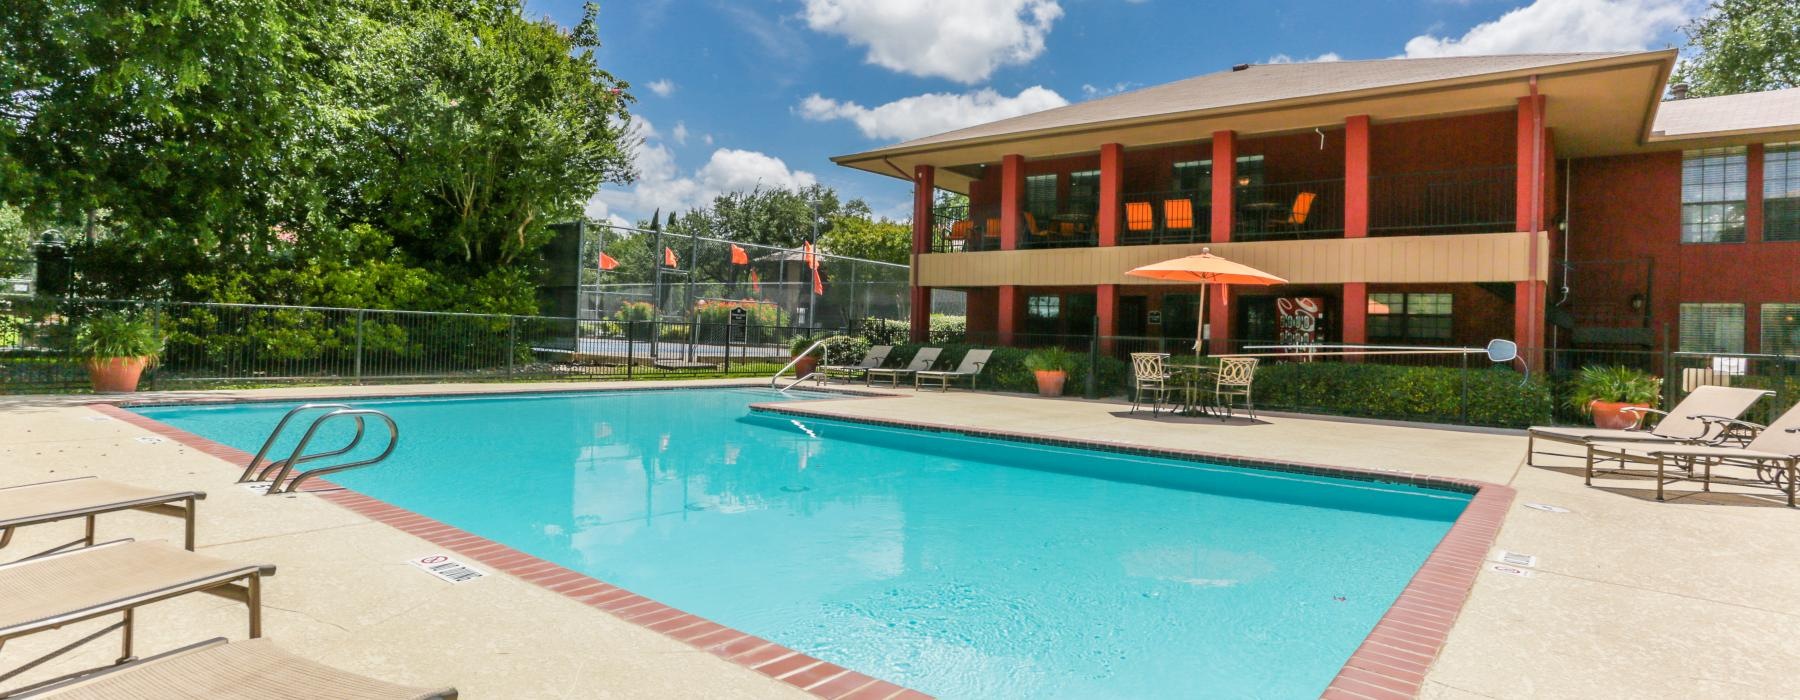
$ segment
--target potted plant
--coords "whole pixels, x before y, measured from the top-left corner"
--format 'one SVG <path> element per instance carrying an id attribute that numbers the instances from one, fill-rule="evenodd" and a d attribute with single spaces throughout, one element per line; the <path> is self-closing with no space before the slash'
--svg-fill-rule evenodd
<path id="1" fill-rule="evenodd" d="M 803 356 L 802 355 L 812 344 L 822 338 L 798 333 L 790 342 L 790 356 L 796 360 L 794 364 L 795 377 L 803 377 L 813 372 L 819 363 L 819 356 L 817 352 Z"/>
<path id="2" fill-rule="evenodd" d="M 77 326 L 74 336 L 74 350 L 86 363 L 94 390 L 98 392 L 132 392 L 136 390 L 142 371 L 157 359 L 164 346 L 164 339 L 150 320 L 142 316 L 122 311 L 106 311 L 89 318 Z"/>
<path id="3" fill-rule="evenodd" d="M 1642 412 L 1623 410 L 1627 408 L 1651 408 L 1656 404 L 1661 392 L 1661 379 L 1640 370 L 1622 366 L 1590 366 L 1582 369 L 1575 383 L 1570 401 L 1575 408 L 1591 415 L 1596 428 L 1623 429 L 1634 427 L 1642 418 Z"/>
<path id="4" fill-rule="evenodd" d="M 1062 348 L 1051 347 L 1032 350 L 1023 361 L 1026 367 L 1034 372 L 1040 396 L 1053 397 L 1062 396 L 1068 372 L 1073 368 L 1076 359 L 1074 354 Z"/>

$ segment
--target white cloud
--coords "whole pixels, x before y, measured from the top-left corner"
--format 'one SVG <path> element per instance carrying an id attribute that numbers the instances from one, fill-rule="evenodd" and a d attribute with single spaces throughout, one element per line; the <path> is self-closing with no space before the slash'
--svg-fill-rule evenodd
<path id="1" fill-rule="evenodd" d="M 1428 34 L 1416 36 L 1405 44 L 1406 57 L 1429 57 L 1518 53 L 1540 53 L 1645 49 L 1689 19 L 1694 8 L 1692 0 L 1536 0 L 1529 5 L 1511 10 L 1495 20 L 1477 25 L 1460 37 L 1441 37 Z"/>
<path id="2" fill-rule="evenodd" d="M 892 70 L 921 77 L 940 77 L 967 84 L 983 82 L 1000 66 L 1026 64 L 1044 52 L 1047 33 L 1064 11 L 1055 0 L 806 0 L 802 16 L 812 30 L 843 36 L 853 44 L 867 47 L 866 61 Z"/>
<path id="3" fill-rule="evenodd" d="M 689 132 L 684 122 L 678 121 L 671 132 L 671 138 L 679 145 L 685 145 L 689 136 Z"/>
<path id="4" fill-rule="evenodd" d="M 847 120 L 855 124 L 865 136 L 878 139 L 902 140 L 920 137 L 1065 105 L 1069 102 L 1054 91 L 1041 86 L 1033 86 L 1010 98 L 988 88 L 960 94 L 930 93 L 908 97 L 870 108 L 851 101 L 841 101 L 814 94 L 804 99 L 796 109 L 803 118 L 813 121 Z"/>
<path id="5" fill-rule="evenodd" d="M 755 189 L 799 189 L 817 183 L 816 177 L 810 172 L 791 169 L 779 158 L 759 152 L 725 148 L 715 150 L 707 162 L 691 173 L 683 173 L 671 149 L 659 141 L 654 128 L 640 118 L 634 118 L 634 133 L 650 135 L 634 140 L 631 149 L 638 176 L 633 184 L 624 188 L 605 187 L 591 197 L 586 207 L 588 215 L 616 223 L 646 219 L 658 209 L 665 213 L 708 205 L 716 195 L 728 192 Z"/>
<path id="6" fill-rule="evenodd" d="M 1109 86 L 1097 86 L 1090 84 L 1082 84 L 1081 90 L 1085 98 L 1092 99 L 1120 93 L 1138 87 L 1138 83 L 1127 81 L 1122 81 Z"/>
<path id="7" fill-rule="evenodd" d="M 660 97 L 669 97 L 676 89 L 676 85 L 670 80 L 665 78 L 649 82 L 647 86 L 653 93 Z"/>
<path id="8" fill-rule="evenodd" d="M 714 144 L 714 138 L 710 133 L 702 136 L 702 141 L 705 145 L 710 146 Z"/>
<path id="9" fill-rule="evenodd" d="M 1293 57 L 1286 54 L 1277 54 L 1271 57 L 1267 61 L 1268 64 L 1283 64 L 1298 63 L 1321 62 L 1332 62 L 1341 61 L 1342 57 L 1338 54 L 1334 52 L 1327 52 L 1311 58 L 1301 57 Z"/>

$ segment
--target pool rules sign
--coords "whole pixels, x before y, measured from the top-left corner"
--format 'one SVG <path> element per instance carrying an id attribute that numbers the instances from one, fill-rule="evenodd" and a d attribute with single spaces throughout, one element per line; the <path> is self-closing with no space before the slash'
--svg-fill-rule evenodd
<path id="1" fill-rule="evenodd" d="M 728 317 L 728 341 L 734 343 L 745 343 L 747 338 L 748 310 L 741 306 L 735 306 L 730 309 Z"/>

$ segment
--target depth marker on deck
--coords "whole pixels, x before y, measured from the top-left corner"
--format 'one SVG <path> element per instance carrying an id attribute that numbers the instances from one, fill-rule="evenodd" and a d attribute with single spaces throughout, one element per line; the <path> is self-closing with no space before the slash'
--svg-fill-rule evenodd
<path id="1" fill-rule="evenodd" d="M 449 583 L 462 583 L 484 577 L 486 573 L 451 558 L 446 555 L 435 554 L 409 560 L 409 563 L 434 576 Z"/>
<path id="2" fill-rule="evenodd" d="M 1549 504 L 1533 502 L 1523 504 L 1524 507 L 1550 513 L 1567 513 L 1571 512 L 1569 509 Z"/>

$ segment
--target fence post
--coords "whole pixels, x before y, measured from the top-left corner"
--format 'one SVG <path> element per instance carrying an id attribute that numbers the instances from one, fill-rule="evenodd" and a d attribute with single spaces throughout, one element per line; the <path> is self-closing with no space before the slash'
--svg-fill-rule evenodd
<path id="1" fill-rule="evenodd" d="M 1677 391 L 1680 381 L 1680 373 L 1674 362 L 1674 349 L 1671 342 L 1670 326 L 1666 321 L 1663 328 L 1662 340 L 1663 352 L 1662 356 L 1663 382 L 1663 408 L 1672 407 L 1675 403 Z"/>
<path id="2" fill-rule="evenodd" d="M 1099 334 L 1097 332 L 1090 336 L 1089 359 L 1087 367 L 1084 397 L 1090 400 L 1097 398 L 1097 370 L 1099 355 Z"/>
<path id="3" fill-rule="evenodd" d="M 1460 370 L 1461 396 L 1459 404 L 1460 414 L 1460 421 L 1464 424 L 1469 424 L 1469 353 L 1465 352 L 1460 354 L 1461 372 Z"/>
<path id="4" fill-rule="evenodd" d="M 627 380 L 631 380 L 635 363 L 635 320 L 626 320 L 626 327 L 627 361 Z"/>
<path id="5" fill-rule="evenodd" d="M 365 311 L 359 308 L 356 313 L 355 332 L 355 352 L 353 360 L 353 382 L 358 385 L 362 384 L 363 368 L 363 344 Z"/>
<path id="6" fill-rule="evenodd" d="M 516 325 L 517 317 L 513 316 L 508 316 L 508 334 L 507 357 L 506 361 L 507 375 L 509 380 L 514 377 L 515 370 L 514 366 L 516 354 Z"/>
<path id="7" fill-rule="evenodd" d="M 729 314 L 728 321 L 725 328 L 725 334 L 723 346 L 724 350 L 724 374 L 728 377 L 731 371 L 732 337 L 732 325 L 729 321 Z M 750 334 L 747 322 L 745 328 L 746 342 L 747 344 Z"/>

